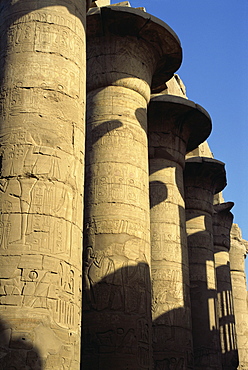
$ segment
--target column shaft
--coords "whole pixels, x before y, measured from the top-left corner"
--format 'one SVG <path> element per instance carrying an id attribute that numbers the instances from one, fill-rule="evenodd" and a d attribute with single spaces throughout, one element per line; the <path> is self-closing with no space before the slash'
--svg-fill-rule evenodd
<path id="1" fill-rule="evenodd" d="M 219 334 L 219 327 L 217 313 L 217 292 L 214 259 L 213 230 L 212 224 L 213 202 L 213 197 L 215 193 L 221 191 L 225 185 L 224 163 L 208 158 L 195 157 L 187 160 L 184 173 L 185 185 L 186 223 L 188 238 L 190 281 L 190 292 L 192 315 L 192 321 L 194 352 L 194 368 L 198 370 L 203 370 L 214 369 L 219 370 L 221 366 Z"/>
<path id="2" fill-rule="evenodd" d="M 238 369 L 243 370 L 248 369 L 248 355 L 247 351 L 248 345 L 248 311 L 247 296 L 246 281 L 244 261 L 247 253 L 248 247 L 248 242 L 242 238 L 241 231 L 237 224 L 233 224 L 231 231 L 230 265 L 232 286 L 233 290 L 234 307 L 236 326 L 237 340 L 239 360 L 239 365 Z"/>
<path id="3" fill-rule="evenodd" d="M 155 369 L 159 369 L 162 363 L 170 366 L 175 363 L 183 369 L 193 369 L 192 356 L 193 352 L 191 326 L 191 319 L 189 293 L 189 279 L 186 232 L 185 227 L 185 216 L 183 194 L 182 167 L 175 162 L 163 159 L 150 159 L 150 180 L 151 220 L 152 292 L 153 336 L 153 351 Z"/>
<path id="4" fill-rule="evenodd" d="M 143 109 L 144 126 L 146 122 L 146 101 L 140 94 L 122 87 L 109 86 L 102 90 L 97 90 L 87 95 L 87 105 L 90 112 L 92 106 L 102 108 L 105 101 L 103 112 L 99 114 L 97 120 L 89 119 L 87 123 L 92 129 L 88 136 L 87 145 L 89 149 L 89 155 L 86 168 L 85 220 L 86 224 L 85 275 L 86 302 L 84 316 L 85 336 L 88 331 L 92 337 L 90 341 L 85 343 L 85 359 L 86 363 L 94 361 L 95 369 L 121 368 L 122 364 L 128 362 L 133 366 L 149 368 L 151 352 L 149 347 L 150 315 L 150 260 L 148 182 L 147 138 L 146 133 L 135 116 L 136 109 Z M 91 353 L 91 345 L 99 338 L 100 359 L 94 359 Z M 104 114 L 108 109 L 108 102 L 111 102 L 110 113 Z M 118 110 L 123 113 L 115 116 L 114 111 Z M 111 350 L 111 366 L 109 360 Z M 104 333 L 108 333 L 106 339 Z M 123 111 L 127 112 L 126 116 Z"/>
<path id="5" fill-rule="evenodd" d="M 161 95 L 151 99 L 148 115 L 149 138 L 150 203 L 151 241 L 151 251 L 152 293 L 153 335 L 153 346 L 154 368 L 169 367 L 173 366 L 183 369 L 193 369 L 193 352 L 191 322 L 191 313 L 189 291 L 189 273 L 184 199 L 183 170 L 186 151 L 199 144 L 206 139 L 211 129 L 211 120 L 204 110 L 190 101 L 182 98 L 166 95 Z"/>
<path id="6" fill-rule="evenodd" d="M 147 27 L 147 14 L 127 7 L 107 7 L 96 10 L 92 9 L 88 14 L 87 32 L 88 36 L 87 66 L 88 70 L 87 95 L 87 143 L 85 199 L 84 286 L 85 291 L 84 308 L 84 355 L 83 359 L 84 369 L 114 370 L 119 369 L 151 369 L 151 299 L 150 276 L 150 240 L 148 178 L 147 119 L 147 103 L 150 97 L 150 87 L 157 63 L 164 54 L 167 45 L 177 49 L 177 53 L 181 53 L 178 42 L 167 30 L 164 24 L 160 24 L 152 17 Z M 167 35 L 171 43 L 160 38 Z M 150 40 L 150 31 L 153 35 L 154 45 Z M 159 39 L 163 47 L 158 50 Z"/>
<path id="7" fill-rule="evenodd" d="M 229 253 L 230 245 L 230 232 L 232 224 L 233 216 L 230 210 L 235 203 L 229 202 L 214 205 L 213 223 L 215 260 L 218 301 L 218 310 L 219 324 L 221 348 L 222 364 L 223 369 L 229 370 L 227 369 L 233 370 L 237 369 L 238 363 L 238 358 L 234 310 L 233 303 L 233 294 L 231 281 Z"/>
<path id="8" fill-rule="evenodd" d="M 14 2 L 6 1 L 1 8 L 1 52 L 0 56 L 1 70 L 1 110 L 0 114 L 1 168 L 1 230 L 0 249 L 1 255 L 0 290 L 0 305 L 5 353 L 1 358 L 1 364 L 6 370 L 10 366 L 19 368 L 66 369 L 78 369 L 80 365 L 81 284 L 82 252 L 82 211 L 84 144 L 85 48 L 85 2 L 52 0 L 41 5 L 41 2 L 24 0 Z"/>

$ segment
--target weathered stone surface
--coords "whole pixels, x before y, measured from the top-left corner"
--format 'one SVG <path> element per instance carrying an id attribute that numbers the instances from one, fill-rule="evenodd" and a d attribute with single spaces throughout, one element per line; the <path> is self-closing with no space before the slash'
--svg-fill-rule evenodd
<path id="1" fill-rule="evenodd" d="M 186 88 L 183 82 L 180 77 L 176 74 L 170 79 L 170 80 L 166 82 L 167 88 L 167 93 L 171 95 L 180 96 L 186 98 L 187 98 L 186 93 Z"/>
<path id="2" fill-rule="evenodd" d="M 181 49 L 178 39 L 163 22 L 142 11 L 128 7 L 113 6 L 89 10 L 87 18 L 87 67 L 89 72 L 87 86 L 87 140 L 85 213 L 84 286 L 85 290 L 84 311 L 84 352 L 83 363 L 84 369 L 108 370 L 113 369 L 151 369 L 151 298 L 150 275 L 150 233 L 148 169 L 147 124 L 147 104 L 150 98 L 150 86 L 157 67 L 169 78 L 172 72 L 180 65 Z M 170 58 L 172 52 L 176 54 L 175 58 Z"/>
<path id="3" fill-rule="evenodd" d="M 186 159 L 193 157 L 203 157 L 214 158 L 209 146 L 206 140 L 205 142 L 201 143 L 197 148 L 191 151 L 186 154 Z"/>
<path id="4" fill-rule="evenodd" d="M 231 230 L 230 264 L 232 285 L 233 290 L 234 306 L 236 325 L 237 340 L 239 357 L 239 365 L 238 369 L 246 370 L 248 367 L 248 354 L 247 350 L 248 346 L 248 307 L 246 285 L 246 280 L 244 266 L 244 260 L 246 256 L 248 249 L 248 242 L 243 239 L 242 236 L 241 231 L 237 224 L 233 224 Z"/>
<path id="5" fill-rule="evenodd" d="M 183 97 L 183 98 L 187 99 L 186 92 L 186 88 L 183 82 L 179 76 L 180 75 L 175 74 L 174 75 L 171 79 L 167 81 L 165 85 L 165 89 L 158 94 L 165 94 L 166 94 Z M 157 94 L 154 94 L 154 96 L 157 95 Z"/>
<path id="6" fill-rule="evenodd" d="M 0 144 L 1 164 L 0 193 L 1 215 L 0 262 L 1 266 L 0 289 L 0 307 L 2 339 L 2 353 L 0 357 L 0 368 L 5 369 L 15 368 L 22 369 L 79 369 L 81 306 L 81 267 L 83 170 L 84 154 L 85 47 L 85 1 L 53 0 L 43 3 L 30 0 L 22 1 L 2 1 L 0 30 L 1 38 L 0 65 Z"/>
<path id="7" fill-rule="evenodd" d="M 217 295 L 214 259 L 213 230 L 212 224 L 213 206 L 213 200 L 214 194 L 220 192 L 226 186 L 226 177 L 223 163 L 213 159 L 202 157 L 195 157 L 186 160 L 184 176 L 185 186 L 186 224 L 188 237 L 190 284 L 190 291 L 192 314 L 192 321 L 194 352 L 194 369 L 200 370 L 221 369 L 221 364 L 220 347 L 217 315 Z"/>
<path id="8" fill-rule="evenodd" d="M 189 291 L 189 273 L 185 215 L 183 179 L 183 171 L 186 151 L 198 146 L 200 142 L 207 138 L 211 130 L 211 121 L 207 113 L 200 107 L 191 101 L 171 95 L 159 95 L 152 98 L 148 110 L 148 130 L 150 182 L 151 254 L 152 258 L 151 267 L 152 282 L 153 348 L 154 369 L 159 369 L 163 363 L 183 369 L 193 369 L 193 349 L 191 327 L 191 315 Z"/>
<path id="9" fill-rule="evenodd" d="M 230 211 L 234 204 L 233 202 L 228 202 L 214 205 L 213 224 L 214 246 L 217 288 L 218 302 L 218 309 L 219 325 L 221 346 L 222 368 L 228 370 L 228 369 L 233 370 L 237 369 L 238 365 L 238 356 L 235 321 L 235 315 L 233 303 L 233 295 L 231 279 L 229 254 L 230 244 L 230 232 L 233 220 L 233 216 Z"/>
<path id="10" fill-rule="evenodd" d="M 92 1 L 92 4 L 91 2 L 90 7 L 99 7 L 106 6 L 110 5 L 110 0 L 95 0 L 97 1 Z"/>

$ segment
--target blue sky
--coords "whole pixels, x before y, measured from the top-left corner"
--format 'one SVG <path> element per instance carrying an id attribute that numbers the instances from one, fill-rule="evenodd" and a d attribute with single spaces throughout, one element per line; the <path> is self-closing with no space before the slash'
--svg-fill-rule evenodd
<path id="1" fill-rule="evenodd" d="M 145 7 L 147 12 L 163 20 L 173 29 L 180 39 L 183 50 L 183 64 L 177 72 L 186 86 L 188 98 L 203 106 L 211 116 L 213 124 L 213 129 L 208 141 L 215 158 L 224 162 L 226 166 L 228 184 L 223 193 L 225 201 L 233 201 L 235 205 L 232 211 L 234 215 L 234 222 L 241 227 L 243 238 L 248 240 L 248 168 L 247 163 L 248 141 L 248 12 L 248 0 L 141 0 L 130 0 L 132 6 L 137 7 L 141 6 Z M 246 262 L 248 277 L 248 256 Z"/>

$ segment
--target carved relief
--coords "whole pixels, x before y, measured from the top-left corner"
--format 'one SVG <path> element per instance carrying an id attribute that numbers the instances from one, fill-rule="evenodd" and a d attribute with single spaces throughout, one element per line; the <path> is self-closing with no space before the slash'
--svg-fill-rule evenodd
<path id="1" fill-rule="evenodd" d="M 42 58 L 32 58 L 28 65 L 21 58 L 13 64 L 9 64 L 9 73 L 5 78 L 3 83 L 1 89 L 6 88 L 11 84 L 17 87 L 29 87 L 47 89 L 53 90 L 64 93 L 74 98 L 78 98 L 81 94 L 79 81 L 80 77 L 80 72 L 79 68 L 69 61 L 65 61 L 61 67 L 61 65 L 59 56 L 48 57 L 42 56 Z M 58 64 L 52 65 L 49 63 L 51 59 Z M 39 80 L 37 80 L 37 75 L 39 76 Z"/>
<path id="2" fill-rule="evenodd" d="M 81 66 L 83 54 L 82 41 L 78 35 L 74 33 L 68 28 L 63 28 L 54 24 L 42 23 L 38 23 L 36 26 L 35 50 L 50 53 L 57 53 L 67 58 L 72 60 L 76 63 Z"/>
<path id="3" fill-rule="evenodd" d="M 77 9 L 78 14 L 74 14 L 78 5 L 77 0 L 64 6 L 56 6 L 54 0 L 46 7 L 37 12 L 33 1 L 5 1 L 1 8 L 2 22 L 0 27 L 1 39 L 1 78 L 0 117 L 2 121 L 0 136 L 1 175 L 0 184 L 0 249 L 1 253 L 0 290 L 1 320 L 5 315 L 11 332 L 10 345 L 0 362 L 4 368 L 18 367 L 75 369 L 79 368 L 79 340 L 81 288 L 82 199 L 83 195 L 84 125 L 85 26 L 84 22 L 85 14 L 80 15 L 80 11 L 84 12 L 84 7 L 80 5 Z M 42 365 L 39 359 L 39 354 L 42 358 Z"/>
<path id="4" fill-rule="evenodd" d="M 19 23 L 18 25 L 12 26 L 8 28 L 7 37 L 8 42 L 7 43 L 7 48 L 6 52 L 9 53 L 14 51 L 15 52 L 25 52 L 29 51 L 32 52 L 34 48 L 35 32 L 35 24 L 33 23 Z"/>
<path id="5" fill-rule="evenodd" d="M 123 234 L 122 233 L 134 236 L 141 239 L 145 241 L 149 241 L 148 240 L 147 232 L 144 227 L 145 226 L 145 222 L 141 220 L 139 222 L 135 220 L 125 219 L 118 218 L 120 219 L 108 219 L 104 220 L 104 219 L 95 220 L 96 228 L 96 233 L 99 234 L 120 234 L 118 233 Z"/>
<path id="6" fill-rule="evenodd" d="M 47 309 L 53 317 L 54 322 L 63 327 L 74 327 L 78 324 L 75 319 L 75 311 L 79 311 L 79 297 L 80 285 L 79 272 L 73 267 L 65 262 L 53 259 L 54 267 L 53 271 L 44 269 L 43 270 L 42 265 L 46 267 L 36 258 L 40 256 L 33 255 L 28 258 L 24 255 L 18 265 L 18 269 L 15 270 L 15 276 L 7 279 L 0 279 L 0 299 L 2 304 L 10 304 L 16 306 L 43 308 Z M 34 268 L 28 267 L 33 266 Z"/>
<path id="7" fill-rule="evenodd" d="M 132 204 L 144 208 L 144 204 L 147 206 L 144 200 L 147 193 L 147 178 L 145 172 L 132 166 L 128 167 L 124 167 L 108 164 L 107 163 L 101 168 L 95 168 L 95 174 L 91 174 L 92 178 L 90 188 L 91 195 L 94 201 L 122 201 L 123 203 Z"/>
<path id="8" fill-rule="evenodd" d="M 161 360 L 156 360 L 155 365 L 155 370 L 184 370 L 185 368 L 185 360 L 183 357 L 179 358 L 171 357 L 172 358 L 168 358 Z"/>
<path id="9" fill-rule="evenodd" d="M 82 24 L 79 17 L 69 17 L 65 12 L 63 15 L 58 12 L 51 12 L 51 8 L 46 8 L 46 11 L 40 12 L 42 11 L 36 11 L 30 12 L 18 18 L 19 19 L 13 23 L 15 24 L 22 23 L 37 22 L 50 23 L 58 25 L 64 27 L 68 28 L 77 34 L 80 34 L 80 31 L 83 29 Z M 82 42 L 84 41 L 82 37 Z"/>

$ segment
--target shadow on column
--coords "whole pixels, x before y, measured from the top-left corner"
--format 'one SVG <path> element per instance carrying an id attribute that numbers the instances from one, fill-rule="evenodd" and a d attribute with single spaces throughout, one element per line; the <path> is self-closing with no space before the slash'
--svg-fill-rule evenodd
<path id="1" fill-rule="evenodd" d="M 31 341 L 27 340 L 26 335 L 27 329 L 24 334 L 16 332 L 14 336 L 12 330 L 4 321 L 0 319 L 0 370 L 18 370 L 22 369 L 29 370 L 41 370 L 45 368 L 38 349 L 32 345 Z"/>
<path id="2" fill-rule="evenodd" d="M 16 13 L 12 19 L 12 21 L 15 21 L 21 17 L 25 15 L 31 13 L 29 12 L 38 10 L 52 6 L 62 6 L 66 7 L 71 14 L 77 16 L 79 12 L 79 9 L 72 3 L 76 3 L 76 1 L 64 0 L 50 0 L 44 5 L 42 5 L 42 2 L 33 2 L 31 7 L 30 5 L 25 8 L 25 2 L 22 0 L 5 0 L 1 2 L 0 9 L 0 15 L 5 10 L 9 8 L 10 9 L 10 13 Z M 89 1 L 85 1 L 85 6 L 89 6 Z"/>
<path id="3" fill-rule="evenodd" d="M 201 345 L 194 342 L 194 364 L 196 369 L 219 369 L 220 359 L 220 346 L 217 311 L 217 292 L 215 286 L 214 262 L 208 247 L 204 248 L 206 244 L 206 238 L 210 238 L 206 225 L 201 225 L 202 221 L 201 220 L 199 228 L 205 227 L 205 230 L 200 231 L 187 236 L 189 246 L 190 245 L 194 247 L 189 248 L 189 258 L 192 267 L 190 269 L 190 294 L 192 313 L 192 324 L 193 338 L 201 338 Z M 198 257 L 194 254 L 194 250 L 200 246 L 201 251 L 197 253 Z M 195 268 L 197 272 L 195 276 L 200 276 L 201 280 L 197 280 L 194 276 Z M 195 217 L 190 218 L 188 214 L 187 221 Z M 198 270 L 198 264 L 200 269 Z"/>
<path id="4" fill-rule="evenodd" d="M 150 369 L 149 365 L 147 365 L 148 353 L 147 345 L 149 341 L 149 331 L 145 316 L 142 319 L 142 314 L 148 309 L 150 309 L 150 302 L 145 292 L 145 288 L 150 282 L 150 273 L 148 265 L 144 263 L 140 263 L 135 266 L 126 266 L 111 273 L 106 275 L 101 281 L 95 284 L 92 278 L 95 274 L 94 270 L 101 269 L 104 263 L 100 265 L 96 262 L 97 256 L 91 257 L 92 262 L 87 271 L 86 279 L 88 282 L 84 284 L 84 310 L 90 312 L 90 320 L 98 323 L 98 331 L 93 330 L 90 322 L 83 332 L 83 338 L 82 349 L 83 353 L 81 365 L 81 369 L 86 370 L 123 370 L 129 369 L 130 363 L 132 358 L 138 358 L 139 369 Z M 163 323 L 165 333 L 161 342 L 162 347 L 164 347 L 164 341 L 169 344 L 175 340 L 175 332 L 177 329 L 174 324 L 176 320 L 179 326 L 185 319 L 185 310 L 183 307 L 171 310 L 167 307 L 164 314 L 152 323 L 156 325 Z M 175 357 L 172 355 L 155 362 L 155 370 L 177 370 L 190 369 L 189 365 L 185 365 L 185 357 Z M 113 266 L 113 261 L 108 257 L 107 265 L 105 262 L 106 273 L 108 270 L 107 266 Z M 105 310 L 111 313 L 106 321 L 102 321 Z M 188 364 L 193 361 L 189 352 Z M 130 368 L 136 369 L 136 366 Z"/>
<path id="5" fill-rule="evenodd" d="M 232 290 L 225 290 L 221 289 L 220 285 L 217 279 L 218 300 L 219 310 L 222 316 L 219 318 L 220 332 L 222 341 L 221 345 L 222 349 L 222 362 L 224 370 L 229 370 L 236 369 L 239 363 L 238 356 L 237 342 L 235 326 L 235 319 L 233 301 L 233 297 Z M 231 286 L 230 273 L 230 262 L 226 265 L 218 266 L 216 269 L 216 274 L 230 280 L 230 284 Z"/>
<path id="6" fill-rule="evenodd" d="M 122 263 L 125 267 L 115 270 L 114 266 L 115 264 L 114 257 L 106 256 L 100 260 L 93 254 L 91 249 L 90 257 L 86 252 L 84 261 L 85 265 L 83 305 L 84 307 L 84 313 L 87 318 L 84 324 L 82 347 L 82 359 L 81 368 L 84 370 L 111 370 L 132 368 L 136 368 L 134 363 L 138 363 L 139 368 L 150 369 L 149 364 L 149 325 L 147 322 L 147 313 L 151 308 L 150 295 L 146 293 L 150 290 L 150 271 L 147 263 L 139 263 L 136 265 L 128 265 L 128 261 Z M 96 283 L 96 281 L 99 270 L 105 277 Z"/>
<path id="7" fill-rule="evenodd" d="M 214 202 L 213 227 L 215 260 L 217 288 L 219 324 L 223 369 L 228 370 L 236 369 L 239 363 L 238 358 L 236 331 L 233 297 L 230 264 L 230 254 L 229 256 L 231 240 L 230 232 L 233 222 L 233 215 L 230 211 L 235 203 L 231 202 L 220 203 L 218 199 L 218 193 Z"/>
<path id="8" fill-rule="evenodd" d="M 156 194 L 156 198 L 155 196 L 150 197 L 150 208 L 151 208 L 159 204 L 167 199 L 168 193 L 167 187 L 163 182 L 159 181 L 150 181 L 149 184 L 150 194 L 152 192 Z"/>
<path id="9" fill-rule="evenodd" d="M 170 281 L 166 281 L 165 285 L 161 286 L 161 291 L 153 300 L 153 304 L 152 311 L 156 311 L 157 304 L 164 313 L 153 320 L 153 340 L 154 370 L 176 370 L 193 369 L 192 335 L 191 330 L 190 296 L 189 289 L 188 254 L 186 243 L 186 229 L 182 225 L 186 225 L 185 216 L 185 210 L 182 206 L 178 205 L 178 218 L 176 222 L 181 225 L 180 229 L 180 235 L 172 236 L 177 238 L 181 247 L 181 276 L 178 276 L 179 269 L 177 265 L 174 266 L 175 270 L 172 272 Z M 169 202 L 173 202 L 176 200 L 170 198 L 166 184 L 160 181 L 150 181 L 150 208 L 160 204 L 167 200 Z M 175 168 L 175 179 L 178 191 L 183 200 L 184 197 L 183 189 L 177 167 L 172 166 Z M 170 154 L 163 150 L 163 157 L 171 161 Z M 166 251 L 167 247 L 165 242 L 162 247 Z M 168 222 L 170 217 L 176 216 L 168 214 Z M 168 254 L 168 262 L 172 256 Z M 159 169 L 170 167 L 168 166 Z M 182 307 L 182 300 L 184 303 Z M 174 309 L 178 305 L 179 307 Z"/>
<path id="10" fill-rule="evenodd" d="M 223 330 L 224 346 L 224 350 L 219 349 L 219 355 L 222 359 L 223 370 L 235 370 L 238 366 L 238 354 L 236 344 L 235 325 L 233 305 L 232 294 L 231 290 L 219 290 L 217 285 L 217 290 L 213 289 L 215 282 L 211 282 L 212 288 L 208 286 L 208 263 L 214 264 L 214 261 L 206 258 L 205 260 L 205 275 L 201 277 L 201 281 L 194 281 L 191 285 L 192 323 L 193 331 L 197 337 L 205 338 L 204 348 L 197 347 L 197 343 L 195 343 L 196 350 L 194 354 L 194 361 L 195 369 L 219 369 L 218 364 L 215 364 L 216 358 L 216 352 L 210 349 L 208 352 L 208 347 L 213 348 L 220 347 L 220 331 Z M 198 244 L 203 246 L 207 229 L 188 236 L 189 244 L 193 244 L 189 241 L 197 236 Z M 227 265 L 218 267 L 215 272 L 223 276 L 230 273 L 230 267 Z M 219 322 L 217 311 L 217 304 L 221 306 L 222 310 L 222 317 Z M 216 293 L 218 289 L 218 304 L 216 301 Z M 202 321 L 202 326 L 197 325 Z M 204 250 L 200 255 L 204 256 Z M 201 320 L 203 316 L 206 320 Z M 190 260 L 194 259 L 191 255 Z M 201 238 L 203 238 L 203 242 L 201 243 Z M 193 306 L 195 301 L 196 307 Z"/>

